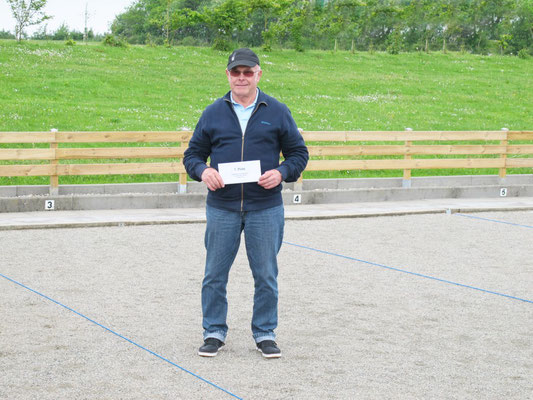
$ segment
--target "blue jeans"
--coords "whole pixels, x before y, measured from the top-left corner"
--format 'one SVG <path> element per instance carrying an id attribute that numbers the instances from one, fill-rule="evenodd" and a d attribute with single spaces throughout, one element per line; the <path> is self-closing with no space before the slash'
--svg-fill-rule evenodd
<path id="1" fill-rule="evenodd" d="M 275 339 L 274 331 L 277 326 L 278 314 L 277 310 L 278 298 L 277 276 L 278 274 L 277 257 L 282 242 L 284 226 L 284 212 L 283 205 L 256 211 L 239 212 L 223 210 L 208 206 L 206 208 L 207 225 L 205 234 L 206 258 L 205 274 L 202 286 L 202 303 L 204 338 L 213 337 L 225 342 L 228 329 L 226 321 L 228 306 L 226 292 L 229 272 L 239 249 L 241 234 L 244 229 L 247 256 L 255 284 L 253 312 L 251 325 L 253 337 L 256 342 Z"/>

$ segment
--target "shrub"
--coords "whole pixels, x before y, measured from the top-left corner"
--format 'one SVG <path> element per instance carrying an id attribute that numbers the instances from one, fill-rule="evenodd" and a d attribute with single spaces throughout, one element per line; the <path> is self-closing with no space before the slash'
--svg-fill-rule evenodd
<path id="1" fill-rule="evenodd" d="M 2 30 L 0 30 L 0 39 L 14 39 L 16 38 L 15 35 L 8 31 Z"/>
<path id="2" fill-rule="evenodd" d="M 72 46 L 76 45 L 76 42 L 72 39 L 68 39 L 65 44 L 68 46 Z"/>
<path id="3" fill-rule="evenodd" d="M 266 30 L 261 33 L 263 41 L 262 49 L 267 52 L 273 51 L 272 50 L 272 44 L 274 40 L 274 33 L 270 30 Z"/>
<path id="4" fill-rule="evenodd" d="M 104 45 L 114 47 L 127 47 L 129 46 L 125 39 L 121 39 L 123 38 L 118 38 L 110 34 L 107 34 L 104 39 L 103 42 Z"/>
<path id="5" fill-rule="evenodd" d="M 293 41 L 293 46 L 296 51 L 300 52 L 304 52 L 303 41 L 303 22 L 301 18 L 297 18 L 293 23 L 292 29 L 291 30 L 291 34 Z"/>
<path id="6" fill-rule="evenodd" d="M 204 42 L 200 39 L 197 38 L 193 36 L 185 36 L 179 43 L 183 46 L 187 46 L 191 47 L 196 46 L 200 46 L 204 45 Z"/>
<path id="7" fill-rule="evenodd" d="M 395 32 L 391 34 L 387 40 L 387 53 L 395 55 L 399 54 L 402 49 L 402 38 L 401 34 L 397 31 L 395 31 Z"/>
<path id="8" fill-rule="evenodd" d="M 222 37 L 217 37 L 214 41 L 213 46 L 212 46 L 214 50 L 223 51 L 230 51 L 232 48 L 230 41 Z"/>
<path id="9" fill-rule="evenodd" d="M 110 46 L 114 46 L 115 44 L 115 37 L 113 35 L 107 34 L 104 39 L 103 42 L 104 45 Z"/>
<path id="10" fill-rule="evenodd" d="M 146 36 L 145 43 L 146 46 L 151 47 L 155 47 L 156 45 L 155 41 L 154 41 L 150 32 L 148 32 Z"/>
<path id="11" fill-rule="evenodd" d="M 526 48 L 522 48 L 524 49 L 519 50 L 517 56 L 522 59 L 527 59 L 529 57 L 529 53 L 527 49 Z"/>

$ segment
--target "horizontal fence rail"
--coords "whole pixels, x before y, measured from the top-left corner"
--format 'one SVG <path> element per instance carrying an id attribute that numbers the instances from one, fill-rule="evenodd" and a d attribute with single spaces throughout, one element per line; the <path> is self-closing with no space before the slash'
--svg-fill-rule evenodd
<path id="1" fill-rule="evenodd" d="M 403 170 L 404 186 L 410 186 L 411 169 L 482 169 L 495 168 L 499 170 L 500 177 L 505 177 L 509 168 L 533 168 L 533 131 L 498 131 L 330 131 L 302 132 L 312 157 L 307 166 L 306 171 L 343 170 Z M 354 159 L 368 156 L 381 157 L 389 157 L 389 159 Z M 464 142 L 484 142 L 478 145 Z M 396 158 L 390 159 L 391 156 L 404 156 L 400 159 Z M 387 144 L 376 144 L 376 142 L 387 142 Z M 456 156 L 476 156 L 459 158 Z M 421 155 L 425 158 L 414 158 Z M 455 158 L 444 158 L 451 155 Z M 331 159 L 315 159 L 325 157 Z"/>
<path id="2" fill-rule="evenodd" d="M 192 134 L 188 131 L 131 132 L 58 132 L 0 132 L 0 161 L 22 162 L 33 161 L 48 161 L 48 164 L 17 164 L 0 165 L 0 176 L 22 177 L 27 176 L 50 176 L 51 191 L 57 190 L 60 176 L 96 175 L 164 174 L 179 174 L 180 185 L 185 187 L 188 178 L 181 159 Z M 31 145 L 49 145 L 49 148 L 13 148 L 16 146 Z M 118 160 L 119 162 L 98 163 L 98 160 Z M 123 145 L 115 147 L 102 147 L 110 143 Z M 169 161 L 152 161 L 155 159 L 163 159 Z M 82 143 L 92 147 L 80 147 Z M 81 163 L 75 160 L 86 160 Z"/>
<path id="3" fill-rule="evenodd" d="M 497 168 L 501 177 L 505 177 L 508 168 L 533 168 L 533 131 L 301 131 L 311 156 L 306 171 L 380 170 L 403 170 L 404 181 L 410 181 L 412 169 L 454 169 L 461 168 L 478 169 Z M 133 132 L 0 132 L 0 177 L 49 176 L 51 189 L 57 189 L 60 176 L 89 175 L 169 174 L 179 174 L 180 185 L 185 191 L 187 176 L 181 160 L 193 132 L 188 131 Z"/>

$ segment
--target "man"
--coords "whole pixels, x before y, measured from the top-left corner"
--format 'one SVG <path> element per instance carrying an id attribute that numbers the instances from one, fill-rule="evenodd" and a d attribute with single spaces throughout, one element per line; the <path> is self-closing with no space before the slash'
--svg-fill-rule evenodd
<path id="1" fill-rule="evenodd" d="M 275 330 L 278 320 L 277 255 L 282 243 L 284 224 L 284 212 L 281 194 L 281 181 L 293 182 L 297 180 L 308 162 L 308 151 L 288 108 L 283 104 L 259 90 L 257 86 L 262 76 L 259 59 L 251 49 L 242 48 L 234 51 L 229 57 L 226 72 L 231 91 L 207 107 L 199 120 L 184 156 L 184 164 L 190 177 L 205 184 L 208 189 L 206 212 L 207 225 L 205 235 L 206 257 L 205 274 L 202 286 L 202 302 L 204 341 L 198 352 L 200 356 L 214 357 L 225 343 L 228 327 L 226 323 L 227 307 L 226 289 L 229 271 L 239 249 L 241 234 L 244 230 L 247 255 L 255 284 L 254 302 L 251 329 L 258 350 L 267 358 L 276 358 L 282 355 L 275 341 Z M 226 184 L 219 170 L 227 163 L 249 162 L 260 166 L 259 178 L 251 182 L 236 173 L 237 183 Z M 243 164 L 237 164 L 239 171 L 253 175 L 252 168 Z M 279 164 L 280 151 L 285 160 Z M 205 164 L 210 157 L 210 165 Z"/>

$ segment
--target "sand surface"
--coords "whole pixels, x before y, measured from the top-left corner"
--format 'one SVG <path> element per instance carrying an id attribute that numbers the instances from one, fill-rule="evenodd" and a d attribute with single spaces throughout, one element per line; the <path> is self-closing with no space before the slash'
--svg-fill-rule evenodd
<path id="1" fill-rule="evenodd" d="M 448 214 L 286 222 L 285 242 L 279 255 L 280 323 L 276 334 L 284 356 L 278 360 L 264 360 L 255 349 L 250 330 L 253 284 L 243 245 L 231 272 L 229 287 L 229 333 L 226 345 L 215 359 L 200 358 L 196 353 L 202 341 L 200 293 L 204 259 L 203 236 L 205 224 L 13 231 L 0 231 L 0 273 L 90 318 L 93 322 L 0 276 L 0 399 L 366 399 L 533 399 L 533 212 L 474 214 L 481 217 L 523 225 L 509 225 Z M 503 294 L 495 294 L 403 272 L 407 271 Z M 112 330 L 173 363 L 178 367 L 108 331 Z M 179 366 L 232 393 L 226 393 L 183 370 Z"/>

